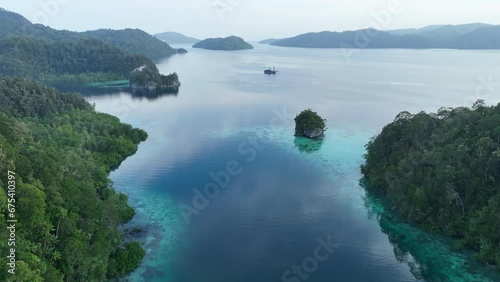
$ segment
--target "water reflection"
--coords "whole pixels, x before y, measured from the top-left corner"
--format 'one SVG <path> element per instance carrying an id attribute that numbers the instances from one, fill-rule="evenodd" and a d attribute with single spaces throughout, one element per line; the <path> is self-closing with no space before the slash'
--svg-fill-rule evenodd
<path id="1" fill-rule="evenodd" d="M 372 198 L 362 198 L 364 193 L 357 184 L 364 145 L 403 109 L 414 112 L 435 110 L 444 105 L 463 102 L 470 94 L 471 85 L 477 85 L 477 76 L 471 76 L 471 65 L 482 67 L 475 70 L 481 73 L 494 73 L 497 66 L 491 54 L 469 52 L 401 51 L 404 57 L 393 58 L 384 50 L 366 50 L 357 59 L 357 64 L 344 64 L 342 54 L 336 50 L 285 49 L 258 45 L 255 50 L 236 54 L 195 49 L 185 56 L 173 56 L 157 66 L 163 74 L 177 72 L 182 82 L 182 94 L 175 99 L 156 99 L 167 95 L 143 96 L 126 91 L 87 99 L 97 104 L 96 109 L 118 116 L 123 120 L 147 131 L 150 137 L 133 157 L 127 160 L 112 177 L 116 188 L 126 193 L 137 211 L 134 223 L 147 223 L 160 228 L 145 228 L 147 254 L 140 269 L 130 277 L 130 281 L 241 281 L 279 281 L 284 270 L 310 256 L 315 247 L 314 239 L 323 234 L 332 234 L 343 247 L 322 265 L 307 281 L 416 281 L 409 269 L 410 262 L 421 268 L 423 277 L 429 281 L 496 281 L 500 280 L 469 275 L 470 267 L 460 256 L 446 254 L 446 244 L 427 240 L 434 237 L 399 220 L 392 224 L 390 209 L 386 210 Z M 324 140 L 294 139 L 292 127 L 273 134 L 263 151 L 258 151 L 250 164 L 244 160 L 254 152 L 248 147 L 242 147 L 249 155 L 238 153 L 238 147 L 246 137 L 240 132 L 254 132 L 267 125 L 273 116 L 273 109 L 287 109 L 277 117 L 281 120 L 290 120 L 306 106 L 314 109 L 331 122 L 343 126 L 329 131 Z M 186 227 L 177 204 L 193 202 L 193 187 L 202 188 L 212 179 L 208 173 L 223 170 L 230 159 L 242 164 L 243 174 L 232 178 L 232 187 L 222 192 Z M 271 63 L 280 66 L 280 75 L 270 78 L 260 72 Z M 373 214 L 372 221 L 366 218 L 367 209 Z M 475 266 L 477 272 L 484 272 L 482 267 Z"/>
<path id="2" fill-rule="evenodd" d="M 177 97 L 179 92 L 179 90 L 178 89 L 174 90 L 167 90 L 167 89 L 151 91 L 152 90 L 148 90 L 132 89 L 134 90 L 127 92 L 130 93 L 133 99 L 142 99 L 144 98 L 151 101 L 154 101 L 158 99 L 163 97 L 170 96 Z"/>
<path id="3" fill-rule="evenodd" d="M 303 137 L 295 137 L 294 142 L 295 147 L 301 152 L 312 153 L 320 150 L 323 144 L 323 138 L 311 139 Z"/>
<path id="4" fill-rule="evenodd" d="M 118 94 L 125 93 L 131 96 L 133 100 L 140 100 L 145 99 L 149 101 L 155 101 L 163 97 L 177 97 L 179 93 L 179 89 L 165 89 L 157 90 L 135 89 L 130 88 L 127 82 L 127 85 L 117 84 L 107 84 L 106 86 L 94 87 L 83 87 L 61 86 L 56 86 L 57 89 L 63 92 L 76 92 L 80 93 L 85 96 L 105 96 Z"/>
<path id="5" fill-rule="evenodd" d="M 393 248 L 394 255 L 397 260 L 408 265 L 413 275 L 422 281 L 500 281 L 500 277 L 493 268 L 487 267 L 471 259 L 470 252 L 458 252 L 451 249 L 453 239 L 443 236 L 428 233 L 409 223 L 392 211 L 389 202 L 383 195 L 370 191 L 367 179 L 361 179 L 360 184 L 365 190 L 364 205 L 367 209 L 369 218 L 375 217 L 380 225 L 382 232 L 386 234 Z"/>

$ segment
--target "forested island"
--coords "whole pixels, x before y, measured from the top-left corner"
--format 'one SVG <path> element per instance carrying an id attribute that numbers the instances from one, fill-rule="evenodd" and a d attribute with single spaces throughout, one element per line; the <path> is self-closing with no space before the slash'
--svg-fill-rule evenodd
<path id="1" fill-rule="evenodd" d="M 130 79 L 130 87 L 134 90 L 143 90 L 165 92 L 178 92 L 180 86 L 180 82 L 176 73 L 173 73 L 169 75 L 160 75 L 156 65 L 152 64 L 148 64 L 136 69 L 132 73 Z"/>
<path id="2" fill-rule="evenodd" d="M 211 50 L 218 50 L 231 51 L 242 50 L 253 49 L 252 45 L 244 41 L 242 38 L 234 36 L 223 38 L 212 38 L 206 39 L 195 44 L 192 48 L 199 48 Z"/>
<path id="3" fill-rule="evenodd" d="M 368 182 L 367 190 L 386 195 L 396 212 L 429 231 L 442 233 L 456 238 L 455 248 L 459 249 L 467 247 L 477 250 L 475 257 L 479 260 L 497 266 L 500 270 L 500 160 L 500 103 L 496 106 L 487 106 L 480 100 L 471 108 L 442 108 L 435 114 L 419 113 L 415 115 L 405 112 L 400 113 L 393 122 L 384 127 L 381 133 L 367 144 L 366 163 L 360 167 Z"/>
<path id="4" fill-rule="evenodd" d="M 500 49 L 500 25 L 474 24 L 467 24 L 463 25 L 438 25 L 430 26 L 419 29 L 411 29 L 382 31 L 374 29 L 365 29 L 352 31 L 336 32 L 327 31 L 306 33 L 294 37 L 277 40 L 263 41 L 275 46 L 313 48 L 404 48 L 421 49 L 436 48 L 459 49 Z"/>
<path id="5" fill-rule="evenodd" d="M 33 24 L 20 15 L 0 9 L 0 23 L 2 27 L 0 42 L 0 77 L 22 77 L 38 81 L 48 85 L 60 88 L 70 86 L 77 88 L 86 86 L 91 83 L 119 80 L 129 80 L 134 71 L 144 65 L 155 65 L 151 60 L 169 56 L 176 53 L 176 50 L 160 40 L 140 30 L 135 29 L 117 30 L 104 30 L 90 31 L 82 33 L 56 30 L 48 27 Z M 157 82 L 159 77 L 163 77 L 156 68 L 152 69 L 154 81 L 148 81 L 142 80 L 144 88 L 149 88 Z M 165 77 L 160 79 L 169 80 Z"/>
<path id="6" fill-rule="evenodd" d="M 326 129 L 326 123 L 325 125 L 326 120 L 322 118 L 315 112 L 309 109 L 303 111 L 295 117 L 295 136 L 305 137 L 314 139 L 323 136 L 324 132 Z"/>
<path id="7" fill-rule="evenodd" d="M 0 179 L 0 228 L 7 231 L 7 199 L 15 199 L 15 203 L 16 235 L 15 245 L 0 244 L 1 264 L 0 281 L 61 281 L 104 281 L 112 277 L 121 276 L 137 267 L 145 253 L 140 244 L 136 242 L 124 243 L 118 227 L 132 218 L 136 212 L 127 204 L 127 196 L 114 190 L 108 174 L 112 169 L 118 167 L 123 160 L 136 152 L 138 143 L 147 139 L 147 133 L 123 123 L 111 115 L 96 112 L 79 94 L 64 94 L 35 82 L 17 79 L 0 79 L 0 170 L 5 174 Z M 9 248 L 16 248 L 16 276 L 7 273 Z M 8 180 L 15 181 L 15 195 L 7 192 Z M 7 242 L 7 232 L 1 232 L 1 239 Z M 13 178 L 7 178 L 7 171 Z"/>
<path id="8" fill-rule="evenodd" d="M 179 54 L 185 54 L 189 52 L 185 49 L 183 48 L 178 48 L 177 50 L 176 48 L 176 53 Z"/>

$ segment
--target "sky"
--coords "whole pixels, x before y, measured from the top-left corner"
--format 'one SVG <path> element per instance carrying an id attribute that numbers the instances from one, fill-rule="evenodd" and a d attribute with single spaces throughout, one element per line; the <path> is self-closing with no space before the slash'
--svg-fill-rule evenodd
<path id="1" fill-rule="evenodd" d="M 436 24 L 457 24 L 481 22 L 500 25 L 500 4 L 498 0 L 316 0 L 171 0 L 164 1 L 156 0 L 122 0 L 118 1 L 104 0 L 44 0 L 26 1 L 0 0 L 0 7 L 23 15 L 30 21 L 47 25 L 57 29 L 65 29 L 75 31 L 92 30 L 102 28 L 120 29 L 127 28 L 139 28 L 153 34 L 168 31 L 173 31 L 201 39 L 212 37 L 223 37 L 231 35 L 237 35 L 249 41 L 257 41 L 268 38 L 284 38 L 308 32 L 356 30 L 362 28 L 372 27 L 384 30 L 420 27 Z"/>

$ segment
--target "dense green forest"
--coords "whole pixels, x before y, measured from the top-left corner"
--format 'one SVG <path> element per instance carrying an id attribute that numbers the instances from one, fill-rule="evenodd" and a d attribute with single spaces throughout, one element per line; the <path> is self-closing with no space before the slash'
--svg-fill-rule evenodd
<path id="1" fill-rule="evenodd" d="M 172 48 L 166 43 L 155 37 L 141 30 L 137 29 L 114 30 L 108 29 L 101 29 L 99 30 L 83 32 L 82 35 L 101 40 L 126 52 L 126 53 L 143 55 L 152 60 L 156 60 L 170 56 L 176 53 L 176 50 Z"/>
<path id="2" fill-rule="evenodd" d="M 67 40 L 58 42 L 31 37 L 19 36 L 0 40 L 0 77 L 22 77 L 39 81 L 51 86 L 59 87 L 72 86 L 77 87 L 86 85 L 90 83 L 131 79 L 134 70 L 143 66 L 149 66 L 148 71 L 150 80 L 142 79 L 143 85 L 154 83 L 158 81 L 169 81 L 171 77 L 162 75 L 153 63 L 147 58 L 141 55 L 130 55 L 119 49 L 109 45 L 97 39 L 82 38 L 71 41 Z"/>
<path id="3" fill-rule="evenodd" d="M 42 81 L 48 84 L 53 84 L 64 76 L 66 84 L 84 84 L 99 81 L 126 79 L 135 68 L 151 62 L 146 58 L 138 55 L 129 55 L 124 52 L 97 39 L 78 39 L 74 41 L 51 42 L 41 39 L 19 36 L 6 39 L 0 41 L 0 76 L 10 76 L 23 77 Z"/>
<path id="4" fill-rule="evenodd" d="M 471 247 L 477 251 L 476 258 L 500 268 L 500 105 L 488 107 L 480 100 L 471 108 L 442 108 L 435 114 L 420 113 L 413 115 L 407 112 L 400 113 L 393 122 L 384 127 L 380 135 L 373 138 L 367 145 L 366 162 L 360 169 L 370 182 L 369 189 L 387 195 L 395 210 L 410 220 L 430 231 L 438 232 L 457 238 L 455 248 Z"/>
<path id="5" fill-rule="evenodd" d="M 137 29 L 113 30 L 105 29 L 83 32 L 75 32 L 64 30 L 56 30 L 49 27 L 38 24 L 33 24 L 21 15 L 8 11 L 4 10 L 0 8 L 0 38 L 4 38 L 16 36 L 28 36 L 54 42 L 69 41 L 92 38 L 100 40 L 125 52 L 132 55 L 142 55 L 152 60 L 163 58 L 175 54 L 175 49 L 171 48 L 168 44 L 141 30 Z"/>
<path id="6" fill-rule="evenodd" d="M 63 94 L 58 91 L 24 79 L 0 79 L 0 197 L 1 229 L 6 231 L 7 202 L 12 197 L 7 193 L 8 171 L 15 172 L 15 198 L 16 240 L 16 275 L 12 276 L 6 270 L 8 260 L 6 256 L 0 257 L 0 281 L 52 281 L 104 281 L 108 278 L 122 275 L 134 269 L 141 261 L 144 251 L 138 242 L 125 243 L 117 227 L 132 218 L 135 212 L 127 203 L 127 197 L 113 189 L 108 173 L 126 158 L 136 152 L 138 143 L 148 138 L 146 132 L 121 123 L 116 117 L 95 112 L 92 106 L 77 94 Z M 0 253 L 9 255 L 9 247 L 3 242 L 0 246 Z M 0 232 L 0 240 L 7 242 L 7 232 Z"/>
<path id="7" fill-rule="evenodd" d="M 152 64 L 146 66 L 140 70 L 137 70 L 133 72 L 130 78 L 130 83 L 132 86 L 132 88 L 152 88 L 159 91 L 167 90 L 178 91 L 180 84 L 177 73 L 173 73 L 168 75 L 160 75 L 156 65 Z M 140 85 L 142 87 L 136 87 Z"/>
<path id="8" fill-rule="evenodd" d="M 81 33 L 76 32 L 55 30 L 45 26 L 33 24 L 20 15 L 0 9 L 0 24 L 3 28 L 0 32 L 0 77 L 22 77 L 40 81 L 45 84 L 57 87 L 82 87 L 90 83 L 129 79 L 133 70 L 145 65 L 155 65 L 151 60 L 167 57 L 177 52 L 167 44 L 143 31 L 135 29 L 117 30 L 100 30 Z M 169 78 L 160 74 L 155 67 L 153 76 L 159 80 L 168 80 Z M 148 85 L 155 81 L 147 81 Z"/>

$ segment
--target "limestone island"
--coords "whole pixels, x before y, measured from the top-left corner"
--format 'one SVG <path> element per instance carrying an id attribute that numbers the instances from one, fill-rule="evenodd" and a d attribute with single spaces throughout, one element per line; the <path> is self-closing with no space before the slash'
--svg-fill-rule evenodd
<path id="1" fill-rule="evenodd" d="M 218 50 L 229 51 L 242 50 L 253 49 L 252 45 L 244 41 L 242 38 L 234 36 L 223 38 L 212 38 L 206 39 L 197 43 L 193 45 L 193 48 L 198 48 L 210 50 Z"/>
<path id="2" fill-rule="evenodd" d="M 149 65 L 144 65 L 132 71 L 130 78 L 130 88 L 133 90 L 160 91 L 161 92 L 178 92 L 180 85 L 177 73 L 173 73 L 168 75 L 164 75 L 160 74 L 158 70 L 154 64 Z"/>
<path id="3" fill-rule="evenodd" d="M 311 108 L 303 111 L 298 115 L 294 119 L 296 124 L 295 131 L 295 136 L 299 136 L 314 139 L 323 136 L 324 132 L 326 129 L 326 123 L 325 125 L 326 120 L 321 118 L 317 113 L 312 111 Z"/>

